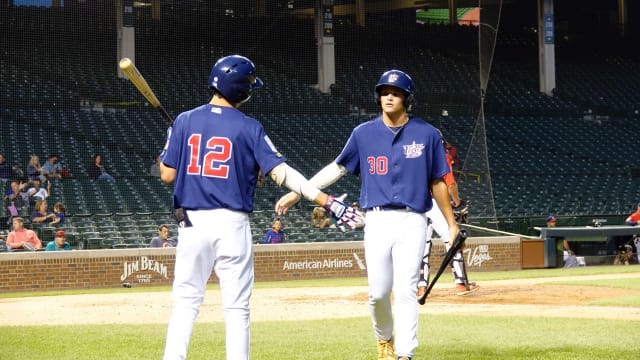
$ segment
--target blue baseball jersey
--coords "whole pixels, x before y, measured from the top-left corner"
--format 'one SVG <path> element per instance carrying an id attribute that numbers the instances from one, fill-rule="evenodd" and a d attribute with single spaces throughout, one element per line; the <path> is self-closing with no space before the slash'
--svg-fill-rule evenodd
<path id="1" fill-rule="evenodd" d="M 281 229 L 279 232 L 275 232 L 273 229 L 269 229 L 266 233 L 265 238 L 263 242 L 265 244 L 272 244 L 283 243 L 284 241 L 285 233 L 284 235 L 284 230 Z"/>
<path id="2" fill-rule="evenodd" d="M 195 210 L 214 209 L 222 208 L 246 212 L 252 212 L 254 196 L 259 169 L 267 175 L 275 166 L 287 160 L 279 153 L 267 135 L 262 125 L 256 120 L 247 116 L 237 109 L 207 104 L 179 114 L 174 123 L 166 154 L 163 160 L 164 165 L 177 169 L 173 195 L 173 207 Z"/>
<path id="3" fill-rule="evenodd" d="M 400 130 L 387 127 L 382 120 L 382 115 L 374 119 L 359 125 L 352 132 L 345 146 L 336 161 L 350 172 L 361 177 L 360 206 L 365 209 L 380 206 L 407 206 L 417 212 L 426 212 L 433 206 L 429 192 L 429 184 L 432 180 L 443 177 L 449 170 L 441 137 L 435 128 L 421 119 L 412 116 Z"/>

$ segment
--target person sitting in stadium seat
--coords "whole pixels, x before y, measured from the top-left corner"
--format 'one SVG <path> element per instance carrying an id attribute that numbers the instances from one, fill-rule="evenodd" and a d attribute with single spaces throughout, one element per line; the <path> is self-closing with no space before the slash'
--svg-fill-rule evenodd
<path id="1" fill-rule="evenodd" d="M 42 248 L 42 244 L 36 233 L 32 230 L 24 228 L 24 219 L 21 217 L 14 217 L 12 222 L 13 230 L 8 234 L 7 239 L 6 245 L 9 252 L 15 249 L 36 250 Z"/>
<path id="2" fill-rule="evenodd" d="M 284 238 L 285 236 L 282 224 L 280 218 L 276 218 L 276 219 L 273 223 L 271 228 L 266 232 L 265 238 L 263 242 L 265 244 L 269 244 L 284 243 Z"/>
<path id="3" fill-rule="evenodd" d="M 51 225 L 59 223 L 62 220 L 52 212 L 47 209 L 48 205 L 46 200 L 37 200 L 34 210 L 31 215 L 31 219 L 32 223 L 47 223 Z"/>
<path id="4" fill-rule="evenodd" d="M 326 217 L 326 211 L 324 208 L 320 207 L 315 207 L 312 212 L 311 221 L 311 223 L 312 227 L 317 228 L 327 228 L 332 227 L 332 223 L 330 219 L 331 218 Z"/>
<path id="5" fill-rule="evenodd" d="M 163 248 L 168 247 L 175 247 L 177 242 L 173 239 L 169 238 L 169 227 L 165 224 L 161 224 L 158 229 L 158 236 L 153 237 L 148 247 L 159 247 Z"/>
<path id="6" fill-rule="evenodd" d="M 42 173 L 50 180 L 57 179 L 61 179 L 62 177 L 63 168 L 59 162 L 59 157 L 55 154 L 50 154 L 47 161 L 42 167 Z"/>
<path id="7" fill-rule="evenodd" d="M 53 211 L 57 218 L 59 218 L 59 224 L 61 225 L 65 223 L 66 212 L 66 208 L 62 202 L 58 202 L 54 204 L 54 206 Z"/>
<path id="8" fill-rule="evenodd" d="M 103 163 L 101 154 L 94 154 L 93 159 L 93 163 L 89 164 L 88 173 L 90 177 L 96 180 L 104 180 L 112 182 L 115 182 L 115 178 L 110 174 L 107 171 Z"/>
<path id="9" fill-rule="evenodd" d="M 23 176 L 22 170 L 16 166 L 12 166 L 7 160 L 4 154 L 0 152 L 0 182 L 6 182 L 14 178 Z"/>
<path id="10" fill-rule="evenodd" d="M 45 250 L 48 251 L 56 251 L 71 250 L 71 248 L 70 244 L 66 242 L 66 235 L 64 230 L 58 230 L 55 234 L 55 236 L 54 241 L 50 241 L 46 246 Z"/>
<path id="11" fill-rule="evenodd" d="M 44 174 L 44 170 L 40 163 L 39 157 L 36 155 L 32 155 L 28 163 L 27 168 L 27 175 L 29 180 L 41 179 L 39 181 L 46 181 L 46 177 Z"/>

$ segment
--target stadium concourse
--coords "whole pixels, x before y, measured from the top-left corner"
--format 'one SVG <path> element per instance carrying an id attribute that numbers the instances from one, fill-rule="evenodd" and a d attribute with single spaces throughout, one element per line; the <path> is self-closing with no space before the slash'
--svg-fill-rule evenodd
<path id="1" fill-rule="evenodd" d="M 407 11 L 368 15 L 366 27 L 360 27 L 351 16 L 336 17 L 334 24 L 336 79 L 329 93 L 321 93 L 313 86 L 317 68 L 313 19 L 293 17 L 283 10 L 270 16 L 227 16 L 216 11 L 191 11 L 187 6 L 164 11 L 160 19 L 153 19 L 148 9 L 135 9 L 136 63 L 172 116 L 209 98 L 206 80 L 214 58 L 237 52 L 252 58 L 265 85 L 246 106 L 246 111 L 261 121 L 279 150 L 303 173 L 310 176 L 336 156 L 353 127 L 371 118 L 377 111 L 372 98 L 373 83 L 382 71 L 393 66 L 412 74 L 417 88 L 414 112 L 439 128 L 449 142 L 457 146 L 463 163 L 471 141 L 479 107 L 477 27 L 466 25 L 417 24 Z M 48 203 L 63 202 L 67 207 L 69 229 L 86 248 L 144 247 L 159 223 L 171 223 L 171 188 L 147 173 L 164 142 L 165 122 L 144 100 L 126 79 L 118 78 L 116 52 L 117 36 L 115 7 L 105 0 L 82 5 L 71 2 L 66 8 L 14 7 L 0 10 L 3 48 L 0 54 L 0 150 L 12 165 L 26 168 L 30 155 L 58 154 L 70 177 L 54 181 Z M 571 224 L 589 223 L 596 216 L 620 223 L 640 199 L 640 158 L 628 155 L 638 144 L 633 134 L 640 133 L 640 64 L 632 32 L 621 38 L 616 28 L 587 33 L 597 37 L 597 50 L 583 38 L 557 35 L 556 49 L 557 85 L 553 97 L 539 93 L 537 79 L 537 34 L 534 24 L 523 26 L 511 16 L 518 10 L 508 3 L 504 8 L 490 80 L 484 104 L 491 193 L 486 192 L 487 179 L 465 172 L 457 173 L 461 196 L 471 204 L 470 222 L 483 225 L 497 222 L 500 229 L 528 234 L 551 213 Z M 310 203 L 301 203 L 283 222 L 290 242 L 361 240 L 361 232 L 310 231 Z M 259 242 L 275 216 L 271 208 L 283 191 L 267 181 L 256 193 L 255 211 L 251 216 L 255 242 Z M 87 174 L 91 156 L 100 152 L 116 183 L 93 181 Z M 327 190 L 335 194 L 348 193 L 348 202 L 358 198 L 358 180 L 349 176 Z M 238 33 L 254 33 L 257 37 L 239 42 Z M 7 206 L 1 206 L 0 219 L 9 218 Z M 10 183 L 0 182 L 0 191 L 5 195 Z M 371 54 L 386 54 L 384 59 Z"/>

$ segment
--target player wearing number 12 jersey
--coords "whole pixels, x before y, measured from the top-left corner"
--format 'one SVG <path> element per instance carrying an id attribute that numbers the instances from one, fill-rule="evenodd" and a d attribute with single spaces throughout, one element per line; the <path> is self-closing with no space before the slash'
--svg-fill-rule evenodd
<path id="1" fill-rule="evenodd" d="M 442 177 L 449 172 L 441 139 L 437 130 L 426 122 L 408 114 L 414 93 L 412 80 L 407 73 L 397 70 L 389 70 L 381 76 L 375 88 L 375 101 L 381 108 L 381 115 L 356 127 L 336 160 L 313 177 L 310 182 L 321 188 L 329 186 L 349 171 L 361 178 L 360 205 L 366 212 L 366 224 L 364 228 L 364 243 L 369 289 L 369 305 L 378 352 L 378 360 L 412 359 L 417 348 L 418 306 L 416 299 L 418 276 L 425 247 L 427 219 L 423 214 L 433 206 L 430 192 L 446 217 L 452 242 L 457 237 L 459 230 L 452 212 L 447 187 Z M 276 203 L 276 210 L 283 214 L 300 196 L 289 192 Z M 394 296 L 394 310 L 392 313 L 391 294 L 393 290 Z"/>
<path id="2" fill-rule="evenodd" d="M 252 90 L 262 86 L 262 81 L 257 77 L 254 64 L 245 57 L 234 55 L 218 59 L 212 70 L 208 84 L 214 92 L 211 102 L 180 114 L 168 132 L 169 136 L 163 152 L 160 168 L 162 182 L 174 183 L 173 202 L 179 227 L 179 239 L 176 251 L 173 290 L 173 309 L 167 332 L 164 359 L 185 359 L 194 323 L 204 298 L 205 287 L 213 270 L 219 279 L 226 330 L 226 358 L 236 360 L 249 360 L 249 302 L 254 280 L 252 241 L 248 215 L 253 209 L 253 199 L 259 171 L 269 175 L 278 185 L 282 185 L 326 208 L 339 223 L 353 227 L 364 221 L 352 208 L 315 188 L 298 172 L 287 165 L 284 158 L 275 148 L 259 122 L 238 110 L 239 106 L 250 98 Z"/>

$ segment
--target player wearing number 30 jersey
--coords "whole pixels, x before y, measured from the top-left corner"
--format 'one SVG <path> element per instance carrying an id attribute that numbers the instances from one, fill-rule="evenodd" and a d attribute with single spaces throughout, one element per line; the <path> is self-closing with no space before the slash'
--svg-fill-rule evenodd
<path id="1" fill-rule="evenodd" d="M 182 359 L 186 357 L 194 322 L 199 312 L 211 272 L 215 271 L 219 281 L 226 328 L 226 358 L 236 360 L 249 360 L 249 303 L 254 277 L 252 241 L 248 215 L 253 209 L 253 199 L 259 171 L 269 175 L 278 185 L 283 185 L 317 204 L 325 207 L 340 224 L 355 227 L 364 221 L 354 210 L 311 185 L 301 174 L 287 165 L 284 158 L 276 149 L 258 121 L 243 114 L 237 108 L 250 98 L 252 89 L 262 87 L 262 82 L 256 75 L 254 64 L 245 57 L 234 55 L 218 59 L 212 70 L 208 85 L 215 91 L 210 103 L 180 114 L 168 132 L 168 139 L 161 157 L 161 179 L 166 183 L 174 183 L 173 204 L 179 227 L 179 239 L 176 251 L 173 290 L 173 309 L 167 332 L 164 359 Z"/>
<path id="2" fill-rule="evenodd" d="M 426 122 L 407 113 L 413 98 L 413 83 L 408 74 L 398 70 L 389 70 L 381 76 L 375 88 L 375 99 L 382 112 L 380 116 L 355 128 L 342 151 L 333 163 L 328 165 L 309 181 L 320 188 L 327 187 L 349 171 L 361 178 L 360 204 L 366 211 L 366 224 L 364 228 L 364 243 L 369 289 L 369 304 L 378 350 L 378 360 L 409 359 L 413 357 L 417 347 L 418 307 L 416 300 L 418 276 L 425 247 L 427 219 L 423 214 L 432 207 L 429 190 L 447 218 L 452 242 L 458 234 L 458 228 L 449 203 L 447 187 L 442 178 L 449 171 L 442 142 L 437 130 Z M 288 193 L 276 205 L 277 211 L 282 213 L 299 199 L 299 195 Z M 393 290 L 394 296 L 394 310 L 392 313 L 391 294 Z"/>

